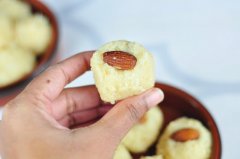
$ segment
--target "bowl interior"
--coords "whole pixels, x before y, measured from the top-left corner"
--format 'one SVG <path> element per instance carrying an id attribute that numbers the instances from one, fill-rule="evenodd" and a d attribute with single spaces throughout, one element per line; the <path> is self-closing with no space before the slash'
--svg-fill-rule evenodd
<path id="1" fill-rule="evenodd" d="M 57 21 L 54 15 L 50 10 L 49 8 L 39 1 L 33 0 L 25 0 L 31 7 L 33 13 L 35 13 L 37 12 L 42 14 L 46 16 L 48 19 L 52 28 L 52 36 L 49 44 L 47 48 L 44 53 L 37 57 L 37 60 L 36 65 L 34 69 L 31 73 L 26 75 L 17 81 L 7 86 L 1 87 L 0 88 L 0 93 L 2 94 L 6 94 L 6 92 L 9 92 L 10 93 L 14 91 L 12 90 L 19 89 L 19 87 L 23 87 L 19 85 L 22 84 L 26 85 L 27 81 L 31 80 L 32 78 L 38 74 L 50 64 L 56 52 L 59 34 L 58 28 Z M 1 95 L 0 98 L 2 98 Z"/>
<path id="2" fill-rule="evenodd" d="M 155 86 L 162 89 L 165 95 L 164 101 L 159 106 L 163 112 L 164 116 L 164 124 L 162 130 L 161 128 L 160 136 L 163 131 L 164 131 L 165 127 L 169 124 L 169 122 L 175 119 L 180 117 L 185 116 L 197 119 L 201 121 L 204 125 L 205 127 L 209 129 L 212 135 L 213 143 L 211 157 L 210 159 L 220 159 L 221 157 L 221 144 L 220 135 L 218 129 L 214 120 L 207 110 L 206 110 L 202 104 L 190 95 L 183 91 L 171 86 L 164 84 L 158 83 L 157 82 Z M 146 153 L 142 154 L 138 154 L 133 157 L 136 159 L 140 157 L 138 156 L 145 155 L 153 155 L 155 154 L 156 142 Z"/>
<path id="3" fill-rule="evenodd" d="M 163 112 L 164 116 L 164 123 L 160 133 L 159 138 L 163 132 L 165 128 L 171 121 L 184 116 L 197 119 L 202 122 L 202 123 L 205 127 L 209 129 L 212 135 L 213 144 L 212 147 L 211 155 L 210 159 L 221 159 L 221 142 L 220 135 L 218 129 L 214 120 L 210 114 L 202 104 L 196 99 L 190 95 L 183 91 L 174 87 L 165 84 L 159 83 L 155 83 L 155 87 L 161 88 L 163 91 L 165 96 L 164 100 L 159 106 Z M 145 153 L 137 154 L 132 154 L 134 159 L 138 159 L 142 156 L 151 156 L 155 154 L 155 152 L 157 141 L 148 149 L 149 150 Z M 76 128 L 90 125 L 100 119 L 101 118 L 98 118 L 84 124 L 71 126 L 73 127 L 70 128 Z"/>

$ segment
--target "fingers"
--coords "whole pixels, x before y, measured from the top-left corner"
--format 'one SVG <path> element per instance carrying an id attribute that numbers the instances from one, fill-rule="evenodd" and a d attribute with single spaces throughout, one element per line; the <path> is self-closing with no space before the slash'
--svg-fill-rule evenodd
<path id="1" fill-rule="evenodd" d="M 65 86 L 65 85 L 69 83 L 77 77 L 82 74 L 90 68 L 90 60 L 92 56 L 93 52 L 94 51 L 88 51 L 90 52 L 86 52 L 80 53 L 65 60 L 60 63 L 57 64 L 50 67 L 44 72 L 31 82 L 27 88 L 26 87 L 25 91 L 38 96 L 38 98 L 43 98 L 46 100 L 50 101 L 56 98 L 60 93 Z"/>
<path id="2" fill-rule="evenodd" d="M 1 135 L 2 129 L 2 124 L 1 123 L 2 121 L 0 119 L 0 154 L 2 154 L 1 150 L 2 152 L 2 148 L 3 144 L 2 146 L 3 143 L 1 142 L 2 140 L 2 133 Z"/>
<path id="3" fill-rule="evenodd" d="M 52 112 L 53 117 L 57 120 L 59 120 L 68 115 L 78 111 L 90 109 L 98 106 L 102 104 L 101 103 L 100 97 L 97 90 L 95 86 L 91 85 L 92 86 L 86 86 L 75 88 L 68 88 L 63 91 L 62 92 L 56 100 L 50 105 Z"/>
<path id="4" fill-rule="evenodd" d="M 113 136 L 115 137 L 114 141 L 118 143 L 126 134 L 130 129 L 148 110 L 162 101 L 164 97 L 163 93 L 160 89 L 156 88 L 153 88 L 138 96 L 131 97 L 118 103 L 97 123 L 97 127 L 104 127 L 104 134 L 106 134 L 109 136 Z"/>
<path id="5" fill-rule="evenodd" d="M 85 125 L 83 124 L 90 122 L 88 121 L 93 121 L 93 120 L 101 117 L 113 107 L 111 106 L 100 106 L 95 108 L 83 111 L 75 112 L 71 114 L 67 115 L 61 119 L 59 121 L 60 124 L 66 127 L 76 126 L 81 125 Z"/>

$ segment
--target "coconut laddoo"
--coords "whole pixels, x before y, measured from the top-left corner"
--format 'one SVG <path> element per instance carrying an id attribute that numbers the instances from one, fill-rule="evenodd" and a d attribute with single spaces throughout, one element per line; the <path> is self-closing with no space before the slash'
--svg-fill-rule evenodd
<path id="1" fill-rule="evenodd" d="M 26 75 L 32 72 L 34 68 L 36 61 L 36 57 L 45 51 L 50 42 L 50 40 L 52 33 L 52 29 L 48 20 L 46 17 L 38 13 L 31 13 L 31 6 L 27 2 L 19 0 L 0 0 L 0 88 L 5 87 L 19 80 Z"/>
<path id="2" fill-rule="evenodd" d="M 49 44 L 51 38 L 52 32 L 50 24 L 47 18 L 44 16 L 40 14 L 36 14 L 32 16 L 21 21 L 16 24 L 16 40 L 17 44 L 25 49 L 32 51 L 34 54 L 38 55 L 44 52 L 44 51 L 47 47 Z"/>
<path id="3" fill-rule="evenodd" d="M 0 87 L 3 87 L 8 85 L 17 81 L 26 75 L 30 73 L 31 73 L 34 68 L 35 64 L 35 56 L 30 52 L 26 50 L 24 50 L 16 46 L 12 45 L 12 46 L 2 49 L 0 49 Z"/>
<path id="4" fill-rule="evenodd" d="M 116 150 L 114 155 L 113 159 L 132 159 L 132 157 L 128 150 L 122 145 L 120 144 Z"/>
<path id="5" fill-rule="evenodd" d="M 171 122 L 167 127 L 159 141 L 157 147 L 157 154 L 163 154 L 163 155 L 165 159 L 188 159 L 192 158 L 197 159 L 209 159 L 211 151 L 212 139 L 209 130 L 204 127 L 201 122 L 195 119 L 188 118 L 186 117 L 182 117 Z"/>
<path id="6" fill-rule="evenodd" d="M 5 47 L 10 44 L 13 39 L 13 25 L 11 21 L 8 17 L 2 14 L 0 14 L 0 49 L 4 47 Z"/>
<path id="7" fill-rule="evenodd" d="M 26 3 L 22 1 L 18 0 L 0 0 L 0 14 L 3 14 L 10 18 L 12 20 L 18 20 L 23 19 L 31 15 L 31 9 L 29 5 L 29 4 Z"/>
<path id="8" fill-rule="evenodd" d="M 143 156 L 139 159 L 163 159 L 162 155 L 156 155 L 154 156 Z"/>
<path id="9" fill-rule="evenodd" d="M 155 77 L 154 74 L 154 63 L 152 55 L 142 46 L 134 42 L 120 40 L 107 43 L 98 49 L 93 55 L 91 62 L 91 68 L 93 72 L 96 85 L 98 90 L 100 94 L 101 99 L 106 102 L 110 102 L 113 104 L 118 100 L 120 100 L 130 96 L 136 95 L 154 86 Z"/>
<path id="10" fill-rule="evenodd" d="M 156 106 L 156 107 L 151 108 L 144 116 L 140 121 L 140 122 L 135 125 L 127 134 L 122 141 L 123 144 L 130 152 L 137 153 L 145 152 L 156 140 L 158 136 L 163 123 L 163 115 L 159 107 Z"/>

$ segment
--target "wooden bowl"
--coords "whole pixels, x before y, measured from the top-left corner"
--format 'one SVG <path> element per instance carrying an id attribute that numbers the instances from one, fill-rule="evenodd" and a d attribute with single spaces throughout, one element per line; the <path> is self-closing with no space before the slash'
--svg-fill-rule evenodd
<path id="1" fill-rule="evenodd" d="M 49 21 L 52 28 L 52 36 L 50 42 L 50 43 L 44 53 L 37 57 L 37 63 L 34 69 L 31 73 L 26 75 L 17 81 L 7 86 L 1 87 L 0 88 L 0 98 L 0 104 L 2 99 L 3 102 L 3 95 L 8 97 L 5 97 L 6 99 L 9 98 L 9 94 L 11 94 L 17 90 L 22 84 L 26 85 L 31 79 L 42 71 L 47 67 L 49 66 L 55 56 L 58 42 L 59 34 L 58 26 L 56 18 L 51 10 L 40 1 L 34 0 L 24 0 L 29 4 L 30 4 L 33 13 L 41 13 L 47 17 Z"/>
<path id="2" fill-rule="evenodd" d="M 164 101 L 159 106 L 163 112 L 164 116 L 164 124 L 162 129 L 161 130 L 160 135 L 164 130 L 169 123 L 171 121 L 176 119 L 177 118 L 184 116 L 197 119 L 201 121 L 204 126 L 209 129 L 212 135 L 212 138 L 213 142 L 211 155 L 210 159 L 221 159 L 221 143 L 220 134 L 216 124 L 213 118 L 206 108 L 195 98 L 187 93 L 175 87 L 160 83 L 155 83 L 155 87 L 162 89 L 165 95 Z M 142 154 L 135 154 L 134 158 L 136 159 L 140 157 L 138 156 L 145 155 L 154 155 L 156 147 L 156 142 L 146 153 Z"/>
<path id="3" fill-rule="evenodd" d="M 184 116 L 196 119 L 202 122 L 202 123 L 211 133 L 213 142 L 210 159 L 221 159 L 221 149 L 222 151 L 221 143 L 220 134 L 216 124 L 212 116 L 211 115 L 203 105 L 196 99 L 192 96 L 185 92 L 179 89 L 169 85 L 157 82 L 154 86 L 163 90 L 165 96 L 164 100 L 159 106 L 161 109 L 164 115 L 164 120 L 163 127 L 160 132 L 159 137 L 161 136 L 166 127 L 169 123 L 170 122 L 180 117 Z M 155 154 L 157 141 L 148 149 L 149 150 L 145 153 L 137 154 L 132 154 L 132 155 L 134 159 L 139 159 L 141 155 L 142 156 L 151 156 Z M 70 128 L 76 128 L 90 125 L 99 120 L 101 118 L 97 118 L 92 121 L 79 125 L 75 125 Z"/>

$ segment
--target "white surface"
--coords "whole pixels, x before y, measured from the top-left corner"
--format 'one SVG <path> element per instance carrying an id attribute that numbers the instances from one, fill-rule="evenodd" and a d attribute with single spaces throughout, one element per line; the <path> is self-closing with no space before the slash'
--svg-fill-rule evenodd
<path id="1" fill-rule="evenodd" d="M 172 84 L 184 89 L 193 94 L 203 102 L 215 117 L 221 132 L 223 143 L 223 159 L 235 159 L 239 158 L 238 151 L 238 143 L 240 143 L 240 127 L 238 123 L 240 122 L 240 83 L 240 47 L 239 43 L 240 39 L 240 1 L 236 0 L 223 1 L 215 0 L 200 0 L 202 1 L 178 0 L 166 1 L 160 0 L 123 0 L 119 1 L 113 0 L 68 0 L 70 1 L 60 0 L 44 0 L 57 14 L 61 28 L 60 53 L 63 59 L 81 51 L 95 49 L 106 42 L 113 40 L 124 39 L 136 41 L 142 44 L 154 54 L 156 60 L 157 76 L 158 80 Z M 75 81 L 70 86 L 75 86 L 93 83 L 92 74 L 90 72 Z"/>

